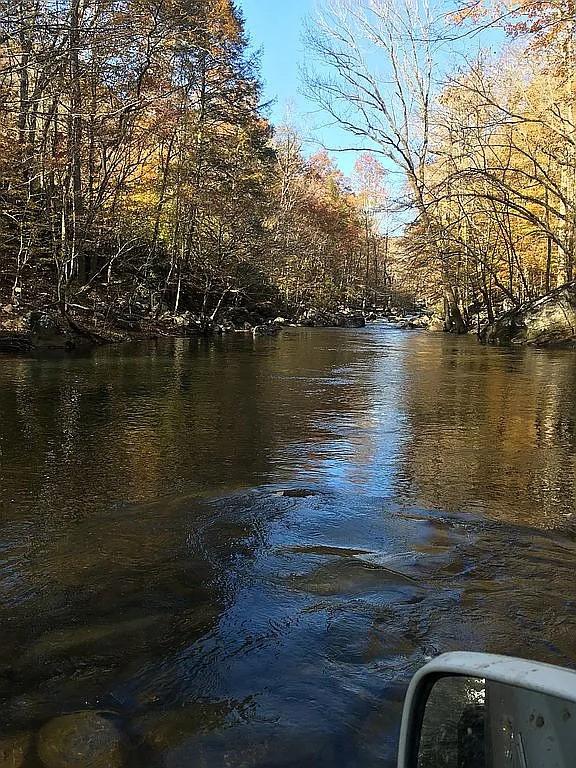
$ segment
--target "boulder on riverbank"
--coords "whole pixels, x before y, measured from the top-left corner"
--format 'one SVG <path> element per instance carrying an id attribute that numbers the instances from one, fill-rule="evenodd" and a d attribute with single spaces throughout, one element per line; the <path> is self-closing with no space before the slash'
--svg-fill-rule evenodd
<path id="1" fill-rule="evenodd" d="M 175 315 L 166 308 L 159 316 L 129 310 L 104 313 L 102 309 L 94 309 L 72 305 L 65 314 L 53 307 L 31 310 L 8 305 L 0 308 L 0 353 L 25 353 L 40 350 L 77 350 L 105 344 L 169 337 L 185 337 L 219 335 L 230 333 L 247 333 L 256 336 L 274 336 L 285 326 L 364 328 L 367 320 L 362 312 L 351 309 L 332 311 L 309 309 L 296 318 L 281 316 L 266 307 L 268 316 L 253 309 L 235 307 L 224 310 L 214 319 L 208 319 L 187 310 Z"/>
<path id="2" fill-rule="evenodd" d="M 414 312 L 401 314 L 397 313 L 389 312 L 379 315 L 371 314 L 366 317 L 367 321 L 375 321 L 383 322 L 395 328 L 402 330 L 444 330 L 444 324 L 441 319 L 439 328 L 436 321 L 438 318 L 429 312 Z"/>
<path id="3" fill-rule="evenodd" d="M 523 345 L 542 346 L 557 346 L 576 347 L 576 281 L 560 287 L 541 298 L 525 304 L 508 312 L 485 329 L 481 337 L 484 342 L 489 344 L 509 346 Z"/>
<path id="4" fill-rule="evenodd" d="M 75 350 L 100 345 L 125 341 L 140 336 L 151 337 L 150 333 L 141 334 L 139 325 L 135 322 L 129 322 L 118 316 L 114 321 L 107 321 L 99 314 L 90 310 L 70 312 L 64 314 L 55 308 L 27 309 L 7 305 L 0 308 L 0 352 L 19 353 L 35 350 Z"/>
<path id="5" fill-rule="evenodd" d="M 265 324 L 257 325 L 252 329 L 252 333 L 254 337 L 261 336 L 275 336 L 279 334 L 283 327 L 274 323 L 267 323 Z"/>
<path id="6" fill-rule="evenodd" d="M 148 315 L 112 314 L 108 317 L 99 311 L 83 308 L 72 309 L 64 314 L 53 308 L 30 310 L 8 306 L 0 308 L 0 353 L 20 353 L 45 350 L 77 350 L 102 345 L 163 337 L 186 337 L 198 335 L 204 331 L 197 317 L 188 312 L 176 316 L 166 314 L 157 319 Z"/>
<path id="7" fill-rule="evenodd" d="M 97 334 L 91 334 L 88 330 L 59 314 L 40 311 L 34 311 L 19 315 L 4 311 L 0 316 L 0 351 L 7 352 L 24 352 L 34 349 L 73 349 L 97 343 Z"/>
<path id="8" fill-rule="evenodd" d="M 444 318 L 443 318 L 438 315 L 432 315 L 430 318 L 426 328 L 429 332 L 445 332 L 446 327 Z"/>
<path id="9" fill-rule="evenodd" d="M 364 314 L 359 311 L 348 309 L 337 311 L 329 311 L 325 310 L 309 309 L 299 318 L 299 324 L 306 327 L 327 327 L 350 328 L 363 328 L 366 324 L 366 320 Z"/>

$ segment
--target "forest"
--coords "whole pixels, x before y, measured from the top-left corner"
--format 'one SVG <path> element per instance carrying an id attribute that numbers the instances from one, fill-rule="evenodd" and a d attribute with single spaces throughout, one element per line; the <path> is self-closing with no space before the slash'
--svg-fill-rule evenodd
<path id="1" fill-rule="evenodd" d="M 2 117 L 0 174 L 1 196 L 1 304 L 53 307 L 65 313 L 84 310 L 122 318 L 138 312 L 158 317 L 192 310 L 207 324 L 224 306 L 270 305 L 275 309 L 341 302 L 347 305 L 360 303 L 387 281 L 384 260 L 374 256 L 381 244 L 370 210 L 382 176 L 379 165 L 369 157 L 360 158 L 355 189 L 323 151 L 306 157 L 299 135 L 289 127 L 274 129 L 266 119 L 256 57 L 251 55 L 241 13 L 230 0 L 77 1 L 25 0 L 14 5 L 4 4 L 0 92 Z"/>
<path id="2" fill-rule="evenodd" d="M 133 317 L 174 318 L 188 311 L 206 328 L 228 307 L 258 307 L 264 316 L 285 312 L 296 316 L 311 307 L 384 308 L 392 302 L 425 305 L 444 315 L 446 329 L 461 332 L 572 280 L 576 225 L 576 153 L 574 53 L 575 7 L 572 0 L 464 4 L 447 15 L 415 0 L 327 0 L 305 35 L 311 63 L 303 75 L 305 89 L 328 117 L 347 131 L 357 156 L 354 173 L 347 179 L 328 150 L 310 151 L 294 126 L 272 126 L 263 98 L 258 56 L 253 51 L 241 11 L 231 0 L 20 0 L 3 4 L 0 79 L 0 243 L 0 306 L 6 314 L 37 308 L 127 322 Z M 492 33 L 497 53 L 471 44 L 479 31 Z"/>
<path id="3" fill-rule="evenodd" d="M 310 28 L 309 45 L 326 69 L 308 73 L 308 86 L 324 109 L 364 147 L 368 142 L 387 167 L 399 171 L 403 179 L 398 204 L 413 212 L 402 235 L 400 268 L 405 288 L 434 302 L 442 298 L 448 330 L 466 331 L 477 314 L 490 323 L 501 313 L 573 280 L 576 225 L 576 184 L 575 63 L 576 5 L 570 0 L 510 0 L 485 4 L 482 0 L 460 3 L 448 13 L 416 0 L 333 1 L 329 2 L 317 28 Z M 479 44 L 482 37 L 490 46 Z"/>

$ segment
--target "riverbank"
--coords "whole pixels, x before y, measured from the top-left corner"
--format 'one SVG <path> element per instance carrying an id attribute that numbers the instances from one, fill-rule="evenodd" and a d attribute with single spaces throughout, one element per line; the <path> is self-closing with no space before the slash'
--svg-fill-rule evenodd
<path id="1" fill-rule="evenodd" d="M 90 313 L 79 310 L 70 310 L 63 314 L 52 309 L 22 310 L 6 305 L 0 311 L 0 352 L 9 353 L 22 353 L 43 349 L 53 349 L 72 350 L 122 342 L 151 339 L 160 336 L 170 336 L 167 324 L 141 320 L 137 322 L 122 322 L 119 318 L 109 319 L 105 317 L 100 318 Z"/>
<path id="2" fill-rule="evenodd" d="M 165 338 L 180 338 L 217 335 L 230 333 L 251 334 L 255 336 L 276 335 L 286 326 L 361 328 L 366 325 L 366 316 L 362 311 L 348 308 L 332 311 L 310 308 L 291 316 L 282 316 L 272 307 L 250 309 L 242 307 L 232 308 L 214 318 L 204 318 L 191 312 L 186 312 L 176 315 L 167 312 L 157 316 L 138 314 L 114 315 L 96 312 L 88 308 L 77 306 L 69 307 L 66 312 L 59 312 L 53 308 L 25 309 L 7 305 L 0 309 L 0 353 L 22 353 L 44 349 L 74 350 L 109 344 Z"/>

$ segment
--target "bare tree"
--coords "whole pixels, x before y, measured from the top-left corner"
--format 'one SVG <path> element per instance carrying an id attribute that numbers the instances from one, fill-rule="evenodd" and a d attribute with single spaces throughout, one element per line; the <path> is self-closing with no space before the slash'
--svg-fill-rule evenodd
<path id="1" fill-rule="evenodd" d="M 307 35 L 309 47 L 317 59 L 316 69 L 304 73 L 308 91 L 337 124 L 357 138 L 359 149 L 370 148 L 403 172 L 418 215 L 422 220 L 439 264 L 445 303 L 446 329 L 464 332 L 466 328 L 459 305 L 458 292 L 448 259 L 442 250 L 436 223 L 430 216 L 427 203 L 427 171 L 431 156 L 431 106 L 435 88 L 434 76 L 440 71 L 439 58 L 443 45 L 436 23 L 425 0 L 327 0 L 316 27 L 310 28 Z"/>

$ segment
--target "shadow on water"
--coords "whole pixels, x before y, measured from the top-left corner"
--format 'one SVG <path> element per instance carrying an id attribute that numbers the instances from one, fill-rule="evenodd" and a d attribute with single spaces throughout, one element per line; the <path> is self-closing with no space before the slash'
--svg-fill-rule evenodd
<path id="1" fill-rule="evenodd" d="M 47 723 L 59 715 L 87 710 L 100 713 L 121 734 L 126 766 L 393 766 L 402 696 L 412 671 L 437 652 L 459 649 L 505 652 L 571 666 L 576 660 L 573 563 L 575 367 L 572 353 L 517 353 L 478 347 L 470 340 L 401 333 L 376 327 L 361 331 L 289 331 L 281 339 L 195 341 L 102 350 L 89 357 L 3 360 L 0 370 L 0 545 L 3 565 L 0 575 L 0 719 L 6 742 L 31 732 L 30 754 L 43 749 Z"/>

